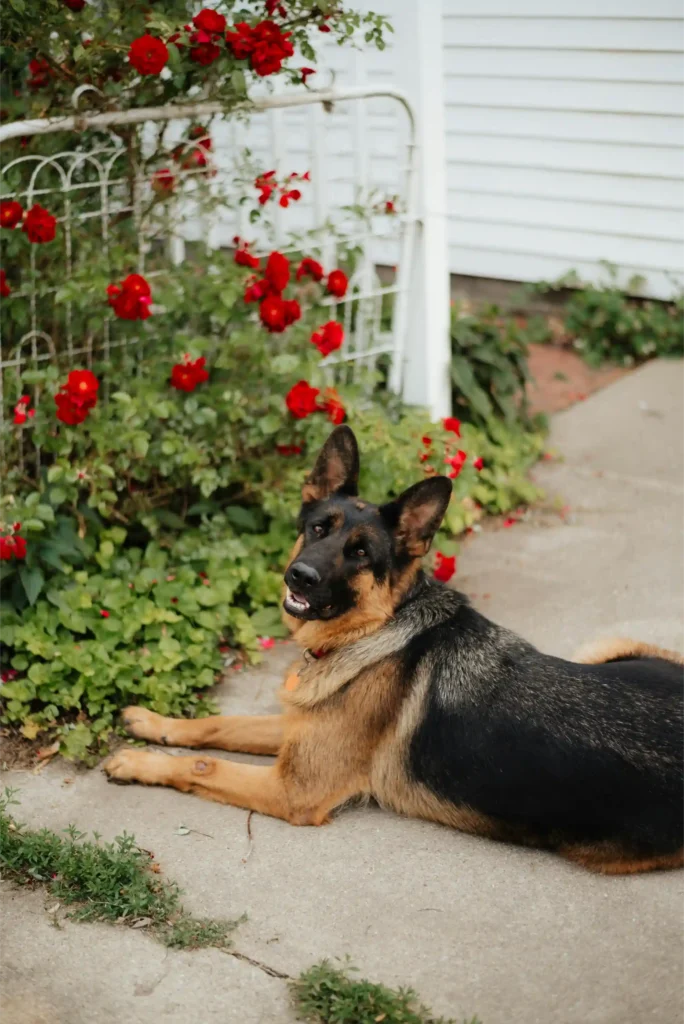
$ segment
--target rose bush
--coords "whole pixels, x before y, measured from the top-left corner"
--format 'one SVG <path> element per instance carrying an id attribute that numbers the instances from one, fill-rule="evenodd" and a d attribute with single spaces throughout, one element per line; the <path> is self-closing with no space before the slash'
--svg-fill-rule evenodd
<path id="1" fill-rule="evenodd" d="M 59 212 L 45 195 L 29 209 L 12 197 L 0 197 L 3 252 L 2 342 L 11 351 L 31 327 L 30 287 L 38 321 L 49 325 L 56 357 L 5 375 L 0 507 L 1 717 L 31 737 L 49 727 L 60 734 L 63 752 L 75 758 L 105 743 L 120 707 L 134 700 L 165 714 L 199 713 L 208 707 L 204 694 L 236 650 L 253 659 L 283 632 L 279 608 L 283 565 L 291 548 L 302 480 L 333 424 L 350 421 L 364 451 L 361 486 L 370 501 L 394 496 L 422 475 L 446 472 L 454 480 L 454 496 L 438 541 L 435 568 L 442 579 L 456 571 L 454 538 L 487 511 L 508 511 L 535 495 L 524 472 L 540 451 L 540 437 L 493 423 L 486 430 L 451 419 L 438 425 L 367 383 L 347 387 L 324 362 L 327 356 L 344 354 L 345 335 L 333 303 L 348 296 L 354 253 L 340 248 L 339 266 L 325 266 L 315 248 L 259 255 L 253 240 L 236 238 L 234 251 L 196 252 L 182 266 L 171 266 L 163 254 L 172 203 L 184 193 L 186 172 L 195 173 L 195 200 L 215 201 L 200 188 L 214 173 L 211 125 L 191 124 L 169 152 L 160 134 L 156 150 L 143 152 L 140 128 L 121 128 L 127 159 L 149 184 L 143 215 L 160 228 L 150 247 L 145 273 L 139 271 L 135 220 L 124 203 L 105 252 L 87 189 L 70 199 L 81 219 L 70 240 L 71 276 L 56 255 L 65 238 Z M 292 50 L 313 60 L 312 34 L 363 28 L 367 41 L 381 45 L 385 19 L 301 0 L 251 5 L 252 18 L 235 22 L 230 2 L 199 11 L 191 4 L 162 0 L 149 7 L 112 2 L 104 13 L 94 5 L 51 0 L 42 6 L 23 0 L 3 11 L 7 57 L 1 73 L 4 117 L 67 112 L 75 84 L 94 84 L 93 104 L 137 106 L 170 102 L 202 88 L 229 107 L 244 98 L 248 78 L 279 74 L 301 81 Z M 299 200 L 310 179 L 306 170 L 281 179 L 269 170 L 254 174 L 252 221 Z M 38 137 L 12 143 L 19 151 L 52 153 L 65 140 Z M 131 344 L 101 345 L 73 358 L 71 341 L 104 336 Z M 99 141 L 86 131 L 78 144 Z"/>

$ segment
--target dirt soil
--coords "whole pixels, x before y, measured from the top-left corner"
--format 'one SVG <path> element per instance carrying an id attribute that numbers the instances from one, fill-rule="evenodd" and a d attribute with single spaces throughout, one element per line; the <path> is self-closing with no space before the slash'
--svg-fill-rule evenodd
<path id="1" fill-rule="evenodd" d="M 529 349 L 529 368 L 533 381 L 528 392 L 532 414 L 543 413 L 549 415 L 563 410 L 628 374 L 630 370 L 614 366 L 604 366 L 596 369 L 589 367 L 581 357 L 568 348 L 547 344 L 530 344 Z"/>

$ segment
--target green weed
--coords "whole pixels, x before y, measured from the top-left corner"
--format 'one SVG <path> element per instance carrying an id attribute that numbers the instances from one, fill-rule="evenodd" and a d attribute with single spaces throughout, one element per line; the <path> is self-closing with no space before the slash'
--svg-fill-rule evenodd
<path id="1" fill-rule="evenodd" d="M 416 994 L 409 988 L 392 989 L 365 979 L 355 980 L 348 973 L 356 969 L 348 965 L 343 969 L 335 967 L 326 959 L 303 972 L 291 986 L 296 1009 L 302 1019 L 317 1024 L 406 1024 L 457 1024 L 456 1020 L 433 1016 L 427 1008 L 419 1004 Z M 477 1018 L 472 1018 L 467 1024 L 479 1024 Z"/>

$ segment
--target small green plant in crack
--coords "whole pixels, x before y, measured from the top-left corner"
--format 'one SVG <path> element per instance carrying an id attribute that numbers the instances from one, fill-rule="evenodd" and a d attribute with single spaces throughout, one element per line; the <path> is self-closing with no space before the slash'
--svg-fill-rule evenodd
<path id="1" fill-rule="evenodd" d="M 231 934 L 244 918 L 234 921 L 224 921 L 207 918 L 195 918 L 184 913 L 170 920 L 161 930 L 159 936 L 165 945 L 174 949 L 192 949 L 208 947 L 223 949 L 230 948 L 232 943 Z"/>
<path id="2" fill-rule="evenodd" d="M 96 832 L 92 841 L 72 825 L 63 837 L 47 829 L 34 831 L 17 822 L 9 812 L 9 807 L 18 803 L 12 790 L 7 788 L 0 799 L 0 866 L 5 876 L 19 884 L 41 884 L 54 897 L 72 908 L 68 917 L 80 921 L 101 921 L 139 927 L 144 925 L 153 936 L 169 947 L 189 949 L 207 947 L 227 948 L 230 944 L 230 934 L 239 922 L 228 922 L 194 918 L 183 909 L 177 884 L 160 877 L 149 853 L 137 847 L 134 836 L 125 833 L 110 843 L 101 843 Z"/>
<path id="3" fill-rule="evenodd" d="M 342 969 L 325 960 L 305 971 L 291 985 L 296 1010 L 300 1018 L 313 1024 L 407 1024 L 457 1024 L 456 1020 L 433 1016 L 430 1011 L 420 1004 L 415 993 L 409 988 L 394 989 L 362 979 L 353 979 L 348 974 L 356 969 L 347 963 Z M 480 1024 L 476 1017 L 458 1024 Z"/>

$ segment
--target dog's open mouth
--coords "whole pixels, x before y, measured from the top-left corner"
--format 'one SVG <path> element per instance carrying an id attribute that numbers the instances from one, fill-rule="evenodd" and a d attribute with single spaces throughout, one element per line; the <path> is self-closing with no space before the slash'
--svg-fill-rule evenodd
<path id="1" fill-rule="evenodd" d="M 288 587 L 284 603 L 285 610 L 289 613 L 295 616 L 300 616 L 306 614 L 310 608 L 310 603 L 303 595 L 293 593 Z"/>

